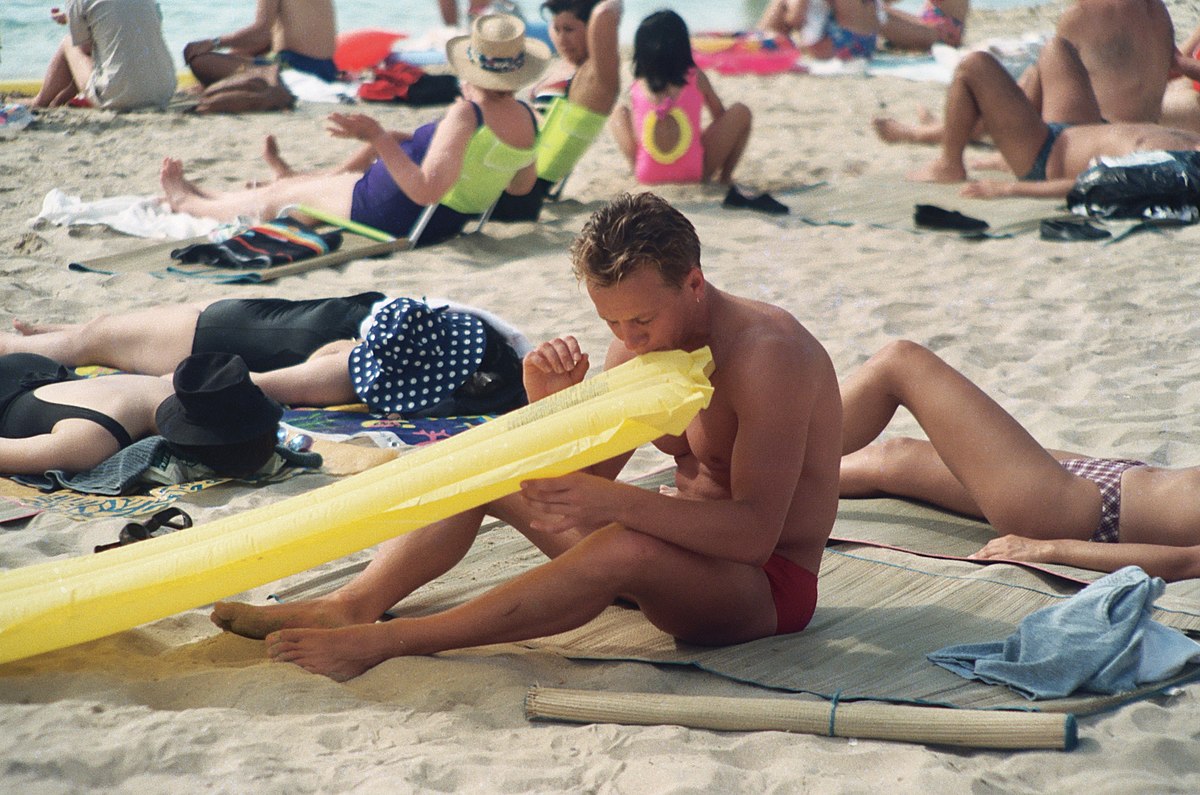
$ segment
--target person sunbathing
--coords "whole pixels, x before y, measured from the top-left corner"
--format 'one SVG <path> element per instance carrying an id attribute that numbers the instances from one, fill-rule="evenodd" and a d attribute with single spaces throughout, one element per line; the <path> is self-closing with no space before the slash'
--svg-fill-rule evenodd
<path id="1" fill-rule="evenodd" d="M 199 354 L 185 357 L 174 370 L 173 380 L 138 374 L 117 374 L 88 378 L 77 377 L 59 362 L 37 354 L 17 353 L 0 356 L 0 474 L 41 474 L 49 470 L 85 472 L 136 441 L 160 434 L 181 457 L 209 466 L 219 475 L 235 477 L 254 473 L 274 454 L 282 408 L 251 382 L 245 363 L 236 356 L 219 353 Z"/>
<path id="2" fill-rule="evenodd" d="M 975 559 L 1058 563 L 1105 572 L 1136 564 L 1150 574 L 1170 580 L 1200 577 L 1200 467 L 1166 469 L 1127 459 L 1100 458 L 1042 447 L 1014 418 L 970 380 L 925 347 L 907 340 L 886 345 L 843 383 L 843 445 L 839 492 L 844 499 L 890 495 L 913 499 L 988 521 L 999 535 L 971 557 Z M 899 437 L 874 443 L 901 405 L 911 413 L 926 434 L 927 440 Z"/>
<path id="3" fill-rule="evenodd" d="M 237 354 L 253 372 L 252 380 L 271 397 L 287 405 L 328 406 L 364 402 L 373 410 L 415 416 L 441 416 L 503 412 L 527 402 L 521 382 L 521 358 L 531 347 L 526 338 L 502 320 L 484 311 L 456 305 L 430 304 L 407 298 L 389 298 L 376 291 L 347 296 L 304 300 L 271 299 L 224 299 L 213 302 L 164 306 L 100 316 L 80 324 L 38 324 L 15 320 L 16 334 L 0 335 L 0 354 L 33 352 L 70 366 L 103 365 L 127 372 L 157 376 L 172 372 L 189 355 L 203 353 Z M 409 320 L 420 320 L 420 332 L 401 330 Z M 428 388 L 419 379 L 433 372 L 439 375 Z"/>
<path id="4" fill-rule="evenodd" d="M 1056 24 L 1055 36 L 1069 42 L 1075 49 L 1090 83 L 1103 119 L 1112 122 L 1160 122 L 1165 89 L 1178 64 L 1171 18 L 1162 0 L 1078 0 L 1065 10 Z M 876 119 L 875 130 L 884 141 L 940 144 L 944 131 L 943 122 L 922 108 L 917 124 L 910 124 L 891 119 Z M 1024 94 L 1045 120 L 1052 121 L 1053 105 L 1046 107 L 1043 99 L 1048 91 L 1060 96 L 1073 86 L 1056 86 L 1055 81 L 1063 75 L 1053 67 L 1047 72 L 1040 60 L 1021 74 L 1017 82 Z M 985 125 L 977 125 L 972 137 L 981 138 L 987 131 Z M 1003 168 L 1003 163 L 987 162 L 994 167 Z"/>
<path id="5" fill-rule="evenodd" d="M 1016 196 L 1058 198 L 1067 196 L 1079 174 L 1097 157 L 1126 155 L 1136 151 L 1200 149 L 1200 135 L 1148 123 L 1105 123 L 1085 72 L 1072 44 L 1057 36 L 1047 43 L 1040 58 L 1044 74 L 1056 74 L 1056 79 L 1047 84 L 1041 113 L 1033 105 L 992 54 L 981 52 L 968 53 L 959 64 L 947 94 L 944 131 L 939 158 L 907 175 L 911 180 L 950 183 L 967 181 L 964 153 L 978 122 L 982 120 L 1009 169 L 1020 181 L 969 181 L 961 192 L 966 196 L 985 198 Z"/>
<path id="6" fill-rule="evenodd" d="M 897 0 L 884 0 L 886 18 L 879 32 L 891 49 L 929 51 L 934 44 L 942 43 L 952 47 L 961 46 L 971 0 L 926 0 L 919 15 L 914 14 L 892 7 Z"/>
<path id="7" fill-rule="evenodd" d="M 757 30 L 798 39 L 797 44 L 803 52 L 817 59 L 839 58 L 843 60 L 872 57 L 877 47 L 878 37 L 884 18 L 884 12 L 878 0 L 772 0 L 765 9 L 757 25 Z"/>
<path id="8" fill-rule="evenodd" d="M 407 235 L 427 205 L 439 205 L 420 239 L 423 246 L 459 234 L 469 217 L 483 213 L 493 205 L 505 188 L 518 195 L 529 192 L 537 175 L 533 166 L 536 123 L 531 110 L 515 99 L 514 92 L 536 80 L 549 61 L 549 47 L 542 42 L 524 36 L 524 22 L 510 15 L 492 14 L 476 18 L 470 35 L 453 38 L 447 45 L 448 60 L 463 84 L 464 100 L 455 103 L 440 121 L 424 125 L 400 140 L 367 114 L 329 114 L 329 132 L 335 137 L 358 139 L 367 145 L 343 168 L 331 171 L 292 175 L 261 186 L 223 194 L 207 191 L 185 176 L 181 160 L 164 158 L 160 179 L 167 204 L 176 211 L 228 221 L 240 216 L 271 218 L 290 205 L 302 204 L 401 236 Z"/>
<path id="9" fill-rule="evenodd" d="M 537 220 L 545 199 L 556 183 L 561 183 L 576 165 L 603 128 L 615 105 L 620 88 L 620 65 L 618 34 L 622 7 L 619 0 L 547 0 L 540 7 L 551 15 L 549 31 L 556 50 L 569 70 L 567 76 L 557 73 L 532 88 L 535 102 L 550 97 L 537 148 L 537 178 L 533 189 L 522 197 L 505 191 L 492 214 L 492 219 L 499 221 Z"/>

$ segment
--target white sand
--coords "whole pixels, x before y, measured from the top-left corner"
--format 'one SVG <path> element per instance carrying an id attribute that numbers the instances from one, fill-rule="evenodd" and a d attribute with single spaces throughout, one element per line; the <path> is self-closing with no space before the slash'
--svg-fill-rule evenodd
<path id="1" fill-rule="evenodd" d="M 0 667 L 0 782 L 5 791 L 347 791 L 854 792 L 881 791 L 1070 792 L 1197 791 L 1200 756 L 1195 741 L 1200 705 L 1197 688 L 1081 721 L 1082 746 L 1074 752 L 966 752 L 901 744 L 764 733 L 718 733 L 671 727 L 574 726 L 526 723 L 521 704 L 528 686 L 736 695 L 759 691 L 700 673 L 635 664 L 585 664 L 507 647 L 388 662 L 344 685 L 263 659 L 261 643 L 218 634 L 201 608 L 111 638 Z M 800 184 L 897 173 L 930 157 L 928 149 L 879 144 L 868 123 L 881 110 L 908 116 L 921 104 L 940 108 L 942 87 L 888 79 L 792 77 L 715 79 L 722 96 L 751 104 L 757 124 L 739 180 L 786 197 L 794 214 L 783 221 L 721 209 L 718 189 L 665 189 L 696 224 L 705 247 L 705 272 L 721 288 L 778 303 L 796 314 L 827 346 L 843 375 L 892 337 L 927 342 L 989 389 L 1048 445 L 1141 457 L 1164 466 L 1200 464 L 1195 344 L 1200 335 L 1195 228 L 1108 245 L 1043 243 L 1034 235 L 976 243 L 887 229 L 803 225 L 804 197 L 784 194 Z M 289 114 L 220 118 L 162 114 L 47 113 L 38 127 L 0 145 L 0 267 L 5 275 L 0 317 L 61 321 L 146 305 L 234 295 L 321 296 L 368 289 L 447 296 L 489 308 L 521 326 L 534 340 L 569 331 L 598 354 L 608 334 L 569 273 L 565 249 L 589 211 L 615 192 L 636 188 L 604 137 L 541 225 L 492 225 L 483 237 L 286 279 L 265 287 L 222 287 L 139 275 L 107 276 L 70 273 L 65 261 L 143 246 L 144 242 L 97 229 L 28 228 L 50 187 L 89 198 L 156 191 L 160 158 L 175 154 L 209 187 L 235 186 L 267 172 L 257 158 L 264 133 L 274 131 L 297 167 L 329 166 L 350 149 L 320 132 L 326 107 L 309 105 Z M 46 513 L 23 525 L 0 529 L 0 566 L 8 568 L 84 554 L 117 534 L 120 519 L 81 524 Z M 269 489 L 212 489 L 182 504 L 201 522 L 297 494 L 327 481 L 308 475 Z M 976 16 L 970 38 L 1050 28 L 1056 13 L 1053 8 Z M 407 128 L 437 115 L 437 110 L 370 109 L 387 124 Z M 1197 23 L 1194 5 L 1174 4 L 1181 37 Z M 279 583 L 243 595 L 262 601 Z M 953 206 L 953 192 L 942 191 L 934 203 Z"/>

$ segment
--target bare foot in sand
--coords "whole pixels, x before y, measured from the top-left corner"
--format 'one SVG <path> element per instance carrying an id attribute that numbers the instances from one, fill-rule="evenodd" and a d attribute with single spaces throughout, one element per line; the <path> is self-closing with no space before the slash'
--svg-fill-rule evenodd
<path id="1" fill-rule="evenodd" d="M 271 633 L 281 629 L 302 627 L 335 628 L 358 624 L 373 623 L 378 617 L 362 620 L 343 603 L 326 597 L 301 602 L 259 606 L 236 602 L 216 602 L 210 617 L 213 623 L 222 629 L 249 638 L 262 639 Z"/>
<path id="2" fill-rule="evenodd" d="M 320 674 L 340 682 L 353 678 L 395 655 L 389 633 L 379 631 L 378 627 L 360 625 L 335 629 L 286 629 L 271 633 L 266 639 L 268 655 L 277 662 L 291 662 L 310 672 Z"/>
<path id="3" fill-rule="evenodd" d="M 19 319 L 15 319 L 11 322 L 14 328 L 21 336 L 30 336 L 58 331 L 68 328 L 69 324 L 42 324 L 25 321 Z"/>
<path id="4" fill-rule="evenodd" d="M 160 183 L 165 195 L 165 200 L 172 210 L 179 211 L 182 204 L 192 197 L 207 198 L 193 183 L 184 177 L 182 162 L 179 158 L 164 158 L 160 174 Z"/>
<path id="5" fill-rule="evenodd" d="M 277 140 L 274 135 L 268 134 L 264 143 L 263 159 L 271 169 L 278 180 L 296 175 L 294 170 L 281 156 Z"/>
<path id="6" fill-rule="evenodd" d="M 878 137 L 885 142 L 889 143 L 912 142 L 913 126 L 889 117 L 878 117 L 873 120 L 872 124 Z"/>
<path id="7" fill-rule="evenodd" d="M 937 159 L 919 169 L 907 173 L 906 178 L 913 181 L 939 183 L 954 183 L 966 181 L 967 176 L 966 171 L 961 163 L 948 163 L 941 159 Z"/>

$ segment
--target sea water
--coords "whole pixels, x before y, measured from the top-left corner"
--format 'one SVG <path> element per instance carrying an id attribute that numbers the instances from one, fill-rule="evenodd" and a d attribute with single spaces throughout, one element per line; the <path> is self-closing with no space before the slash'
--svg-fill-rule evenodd
<path id="1" fill-rule="evenodd" d="M 66 0 L 0 0 L 0 79 L 40 78 L 66 30 L 51 20 L 50 8 L 66 5 Z M 230 32 L 248 24 L 253 20 L 255 0 L 159 0 L 164 19 L 164 35 L 178 66 L 182 68 L 181 51 L 187 42 Z M 639 21 L 653 11 L 668 7 L 673 8 L 685 19 L 691 30 L 740 30 L 753 25 L 767 4 L 767 0 L 735 0 L 728 2 L 709 0 L 625 0 L 620 36 L 623 43 L 630 43 Z M 379 28 L 416 34 L 442 25 L 437 0 L 335 0 L 339 29 L 345 31 L 361 28 Z M 972 0 L 974 8 L 1004 8 L 1034 5 L 1039 0 Z M 536 18 L 542 0 L 518 0 L 517 4 L 528 17 Z M 920 0 L 903 0 L 897 7 L 912 11 L 920 7 Z M 467 0 L 459 0 L 464 14 Z"/>

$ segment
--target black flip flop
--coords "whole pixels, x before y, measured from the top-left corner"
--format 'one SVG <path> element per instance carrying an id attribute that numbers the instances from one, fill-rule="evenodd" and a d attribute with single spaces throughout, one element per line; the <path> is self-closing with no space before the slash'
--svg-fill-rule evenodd
<path id="1" fill-rule="evenodd" d="M 777 200 L 765 192 L 753 196 L 745 194 L 735 186 L 731 186 L 723 200 L 722 205 L 729 208 L 740 209 L 749 209 L 771 215 L 781 215 L 790 213 L 790 208 Z"/>
<path id="2" fill-rule="evenodd" d="M 914 222 L 917 226 L 934 229 L 968 232 L 979 232 L 987 229 L 990 225 L 986 221 L 968 216 L 956 211 L 947 210 L 933 205 L 916 204 L 914 214 Z"/>
<path id="3" fill-rule="evenodd" d="M 1058 241 L 1068 241 L 1097 240 L 1111 237 L 1111 232 L 1096 226 L 1083 219 L 1045 219 L 1040 222 L 1040 236 L 1043 240 Z"/>

